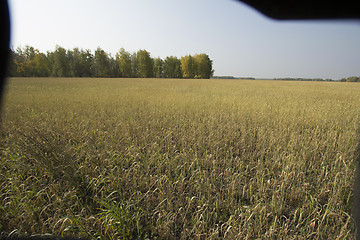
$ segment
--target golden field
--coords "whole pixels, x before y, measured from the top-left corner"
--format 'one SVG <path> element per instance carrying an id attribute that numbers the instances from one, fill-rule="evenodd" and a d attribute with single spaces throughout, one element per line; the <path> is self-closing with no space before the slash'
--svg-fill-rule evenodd
<path id="1" fill-rule="evenodd" d="M 0 233 L 7 235 L 35 234 L 74 235 L 88 238 L 115 239 L 352 239 L 355 231 L 352 215 L 353 186 L 355 171 L 355 154 L 357 149 L 360 106 L 360 84 L 333 82 L 299 82 L 247 80 L 123 79 L 63 78 L 10 78 L 2 108 L 2 125 L 0 174 Z"/>

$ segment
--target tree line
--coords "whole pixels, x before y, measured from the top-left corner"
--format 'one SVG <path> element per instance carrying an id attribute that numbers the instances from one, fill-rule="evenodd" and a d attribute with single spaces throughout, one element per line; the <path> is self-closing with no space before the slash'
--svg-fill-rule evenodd
<path id="1" fill-rule="evenodd" d="M 329 79 L 315 78 L 273 78 L 273 80 L 291 81 L 330 81 L 328 82 L 334 81 L 333 79 Z"/>
<path id="2" fill-rule="evenodd" d="M 343 78 L 339 80 L 342 82 L 360 82 L 360 77 L 352 76 L 353 77 Z"/>
<path id="3" fill-rule="evenodd" d="M 253 77 L 242 77 L 226 76 L 212 76 L 213 79 L 232 79 L 247 80 L 255 80 L 255 78 Z"/>
<path id="4" fill-rule="evenodd" d="M 360 82 L 360 77 L 352 76 L 353 77 L 344 78 L 337 80 L 330 79 L 314 78 L 274 78 L 274 80 L 294 81 L 331 81 L 329 82 L 333 81 L 348 82 Z"/>
<path id="5" fill-rule="evenodd" d="M 213 76 L 214 71 L 212 65 L 212 61 L 207 54 L 203 53 L 202 54 L 188 55 L 178 58 L 174 56 L 169 56 L 164 59 L 151 57 L 150 52 L 143 50 L 131 53 L 122 48 L 116 53 L 114 57 L 99 47 L 93 53 L 89 50 L 85 50 L 77 48 L 71 50 L 67 50 L 60 46 L 56 46 L 55 51 L 43 53 L 31 46 L 26 46 L 23 48 L 18 47 L 16 50 L 11 49 L 8 76 L 15 77 L 85 77 L 116 78 L 120 77 L 133 78 L 198 78 L 207 79 Z"/>

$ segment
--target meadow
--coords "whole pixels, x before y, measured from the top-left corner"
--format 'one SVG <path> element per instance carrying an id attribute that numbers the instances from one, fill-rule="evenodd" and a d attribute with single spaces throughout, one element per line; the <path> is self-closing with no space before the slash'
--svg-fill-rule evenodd
<path id="1" fill-rule="evenodd" d="M 352 239 L 355 231 L 352 214 L 355 159 L 359 137 L 360 85 L 356 83 L 324 82 L 296 82 L 251 80 L 121 79 L 40 78 L 10 78 L 2 108 L 1 156 L 0 167 L 0 234 L 8 236 L 50 234 L 61 236 L 72 235 L 95 239 L 329 239 Z"/>

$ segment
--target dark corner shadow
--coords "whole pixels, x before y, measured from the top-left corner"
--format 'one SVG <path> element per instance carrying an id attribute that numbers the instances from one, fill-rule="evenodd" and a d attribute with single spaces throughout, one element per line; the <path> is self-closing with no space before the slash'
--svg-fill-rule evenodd
<path id="1" fill-rule="evenodd" d="M 3 95 L 4 86 L 5 86 L 7 67 L 9 54 L 10 46 L 10 21 L 9 10 L 7 0 L 0 0 L 0 30 L 1 34 L 0 41 L 0 112 L 1 110 L 1 102 Z"/>
<path id="2" fill-rule="evenodd" d="M 304 0 L 300 1 L 288 0 L 236 0 L 246 4 L 251 7 L 256 9 L 263 14 L 273 19 L 280 20 L 325 20 L 348 19 L 360 19 L 360 14 L 359 8 L 360 2 L 353 0 L 336 0 L 332 1 L 322 0 Z"/>

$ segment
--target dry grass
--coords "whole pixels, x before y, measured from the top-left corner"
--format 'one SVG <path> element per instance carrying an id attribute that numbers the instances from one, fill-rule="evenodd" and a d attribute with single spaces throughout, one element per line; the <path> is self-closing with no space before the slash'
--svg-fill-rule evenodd
<path id="1" fill-rule="evenodd" d="M 217 80 L 131 79 L 20 79 L 10 79 L 3 115 L 0 192 L 0 232 L 6 235 L 35 234 L 73 235 L 105 239 L 136 238 L 167 239 L 353 239 L 352 197 L 355 163 L 354 158 L 358 137 L 360 84 L 350 83 Z"/>

